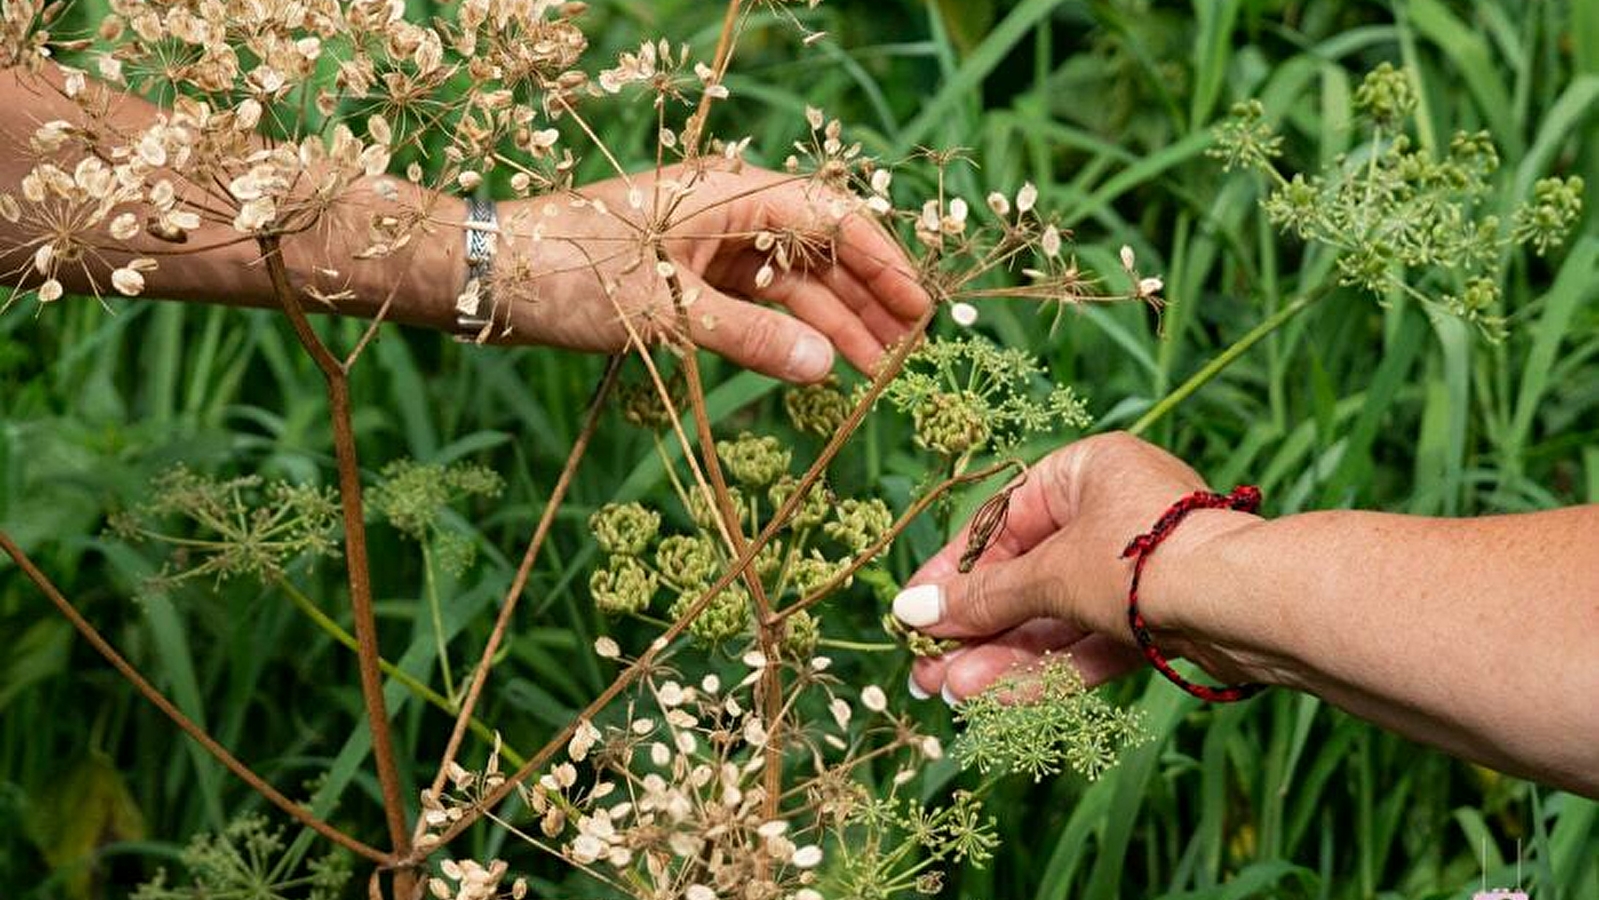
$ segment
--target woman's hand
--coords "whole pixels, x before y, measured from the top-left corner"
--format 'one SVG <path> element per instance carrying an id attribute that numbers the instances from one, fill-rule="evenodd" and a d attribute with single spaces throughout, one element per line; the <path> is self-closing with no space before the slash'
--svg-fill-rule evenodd
<path id="1" fill-rule="evenodd" d="M 1120 557 L 1129 540 L 1148 529 L 1175 499 L 1207 486 L 1191 468 L 1159 448 L 1123 433 L 1084 439 L 1059 450 L 1033 466 L 1012 497 L 1004 528 L 968 575 L 958 574 L 957 563 L 967 546 L 965 530 L 918 571 L 894 602 L 893 613 L 906 623 L 934 636 L 963 639 L 965 646 L 942 657 L 917 660 L 912 675 L 913 691 L 941 694 L 952 703 L 983 691 L 1001 675 L 1038 662 L 1045 653 L 1068 654 L 1088 685 L 1098 684 L 1139 667 L 1144 660 L 1134 644 L 1126 616 L 1126 600 L 1133 562 Z M 1260 521 L 1254 516 L 1222 509 L 1194 512 L 1169 539 L 1145 571 L 1140 603 L 1164 651 L 1193 658 L 1219 678 L 1238 681 L 1238 662 L 1216 647 L 1191 640 L 1185 621 L 1192 611 L 1173 601 L 1173 584 L 1182 580 L 1182 557 L 1202 550 L 1206 542 Z"/>
<path id="2" fill-rule="evenodd" d="M 631 333 L 646 341 L 687 339 L 748 368 L 793 382 L 822 379 L 832 367 L 834 347 L 859 369 L 869 371 L 887 346 L 905 336 L 930 304 L 907 259 L 885 229 L 856 209 L 858 201 L 818 187 L 805 179 L 747 167 L 736 173 L 712 169 L 696 173 L 680 167 L 588 185 L 579 192 L 593 203 L 575 204 L 569 198 L 545 197 L 501 207 L 502 234 L 495 264 L 498 316 L 508 316 L 512 333 L 502 338 L 612 353 L 627 346 Z M 685 295 L 694 298 L 680 321 L 668 284 L 647 247 L 654 221 L 666 221 L 664 247 Z M 784 311 L 757 304 L 757 300 L 782 304 Z M 787 254 L 788 269 L 780 265 L 779 248 Z"/>

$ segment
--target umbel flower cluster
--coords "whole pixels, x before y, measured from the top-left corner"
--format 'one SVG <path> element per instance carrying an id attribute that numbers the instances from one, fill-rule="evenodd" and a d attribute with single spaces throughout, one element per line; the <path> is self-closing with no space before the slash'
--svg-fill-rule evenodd
<path id="1" fill-rule="evenodd" d="M 1440 153 L 1416 145 L 1407 130 L 1418 99 L 1408 73 L 1384 62 L 1366 76 L 1353 98 L 1355 109 L 1370 130 L 1370 141 L 1355 154 L 1339 157 L 1320 173 L 1283 175 L 1274 161 L 1282 153 L 1282 139 L 1265 119 L 1265 108 L 1256 100 L 1235 105 L 1231 118 L 1216 130 L 1215 154 L 1228 166 L 1263 172 L 1272 188 L 1262 206 L 1273 223 L 1301 239 L 1335 248 L 1341 283 L 1362 289 L 1384 300 L 1406 296 L 1434 314 L 1455 315 L 1477 326 L 1490 339 L 1502 338 L 1506 325 L 1500 302 L 1501 263 L 1506 247 L 1529 244 L 1540 256 L 1560 246 L 1581 212 L 1584 183 L 1580 176 L 1539 179 L 1532 196 L 1512 211 L 1507 221 L 1492 212 L 1492 176 L 1499 164 L 1498 153 L 1487 132 L 1456 133 Z"/>
<path id="2" fill-rule="evenodd" d="M 873 684 L 853 692 L 830 674 L 831 660 L 823 655 L 792 663 L 769 659 L 752 649 L 724 676 L 711 671 L 690 683 L 672 660 L 659 661 L 609 723 L 579 722 L 565 748 L 565 759 L 518 791 L 530 821 L 500 821 L 605 885 L 632 896 L 710 900 L 721 897 L 818 899 L 823 897 L 878 896 L 935 892 L 949 863 L 985 863 L 996 843 L 991 820 L 974 794 L 959 792 L 946 804 L 929 804 L 899 795 L 917 777 L 921 762 L 943 757 L 938 739 L 920 732 L 913 720 L 889 710 L 886 694 Z M 779 667 L 784 671 L 783 709 L 804 709 L 803 727 L 790 735 L 805 762 L 784 780 L 782 803 L 771 804 L 765 767 L 770 736 L 754 687 Z M 487 791 L 504 782 L 495 753 L 480 773 L 457 767 L 445 792 L 423 796 L 426 821 L 441 830 L 478 805 Z M 900 760 L 886 793 L 873 793 L 857 775 L 873 759 Z M 615 641 L 601 637 L 594 648 L 602 658 L 628 663 Z"/>
<path id="3" fill-rule="evenodd" d="M 735 554 L 722 535 L 723 524 L 713 499 L 675 476 L 671 478 L 684 531 L 663 530 L 663 513 L 638 502 L 606 504 L 591 515 L 588 527 L 607 560 L 590 575 L 589 590 L 598 609 L 609 615 L 647 617 L 662 594 L 667 618 L 677 621 L 733 562 Z M 853 571 L 871 562 L 895 520 L 882 498 L 840 497 L 824 478 L 809 488 L 775 539 L 763 548 L 752 567 L 770 601 L 806 602 L 820 591 L 846 590 L 851 585 Z M 777 436 L 745 432 L 715 443 L 717 457 L 730 482 L 728 493 L 737 528 L 748 534 L 760 533 L 770 514 L 784 506 L 798 489 L 792 450 Z M 724 587 L 688 627 L 691 635 L 710 648 L 750 638 L 753 602 L 747 586 L 735 582 Z M 792 389 L 785 395 L 785 408 L 796 431 L 830 435 L 840 425 L 851 403 L 834 383 Z M 819 634 L 817 619 L 802 608 L 785 619 L 781 643 L 784 659 L 810 659 Z M 661 430 L 672 417 L 659 405 L 645 402 L 641 385 L 627 392 L 626 417 L 639 424 Z M 663 465 L 673 466 L 663 452 Z"/>

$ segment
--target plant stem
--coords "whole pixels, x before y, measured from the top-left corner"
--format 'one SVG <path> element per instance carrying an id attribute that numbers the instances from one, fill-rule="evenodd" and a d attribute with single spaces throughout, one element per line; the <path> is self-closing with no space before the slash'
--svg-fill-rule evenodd
<path id="1" fill-rule="evenodd" d="M 660 655 L 754 560 L 756 554 L 767 545 L 790 518 L 881 396 L 889 383 L 901 372 L 910 353 L 917 348 L 938 307 L 932 303 L 908 330 L 908 337 L 895 346 L 838 430 L 834 432 L 806 472 L 800 477 L 793 493 L 783 502 L 743 553 L 694 601 L 679 619 L 653 642 L 595 698 L 521 767 L 442 833 L 433 847 L 443 847 L 511 794 L 567 744 L 581 722 L 588 721 L 651 668 Z M 413 851 L 411 857 L 398 861 L 402 865 L 416 865 L 419 854 Z"/>
<path id="2" fill-rule="evenodd" d="M 82 637 L 149 701 L 206 751 L 243 782 L 298 822 L 354 853 L 380 865 L 392 861 L 390 856 L 352 837 L 313 815 L 302 805 L 290 800 L 223 747 L 202 727 L 190 719 L 156 688 L 101 635 L 4 531 L 0 531 L 0 545 L 27 577 L 74 627 Z"/>
<path id="3" fill-rule="evenodd" d="M 351 418 L 351 403 L 347 370 L 312 329 L 289 278 L 278 235 L 261 236 L 259 243 L 276 297 L 299 340 L 324 375 L 333 434 L 345 538 L 346 564 L 362 692 L 387 825 L 396 857 L 408 857 L 411 844 L 401 786 L 383 692 L 380 657 L 371 588 L 359 464 Z M 411 879 L 406 872 L 396 873 L 396 895 L 405 895 Z"/>
<path id="4" fill-rule="evenodd" d="M 424 583 L 427 603 L 430 611 L 435 640 L 436 651 L 438 655 L 445 695 L 453 700 L 456 696 L 456 691 L 452 676 L 444 630 L 441 605 L 438 593 L 433 561 L 428 542 L 425 537 L 421 544 L 424 568 Z M 446 711 L 453 713 L 455 709 L 451 708 Z"/>
<path id="5" fill-rule="evenodd" d="M 1141 435 L 1181 403 L 1214 378 L 1254 346 L 1328 293 L 1331 288 L 1324 287 L 1307 294 L 1303 294 L 1270 316 L 1211 360 L 1206 365 L 1150 408 L 1127 431 L 1134 435 Z"/>
<path id="6" fill-rule="evenodd" d="M 323 611 L 303 592 L 285 578 L 279 577 L 275 582 L 298 608 L 321 630 L 339 643 L 352 651 L 357 649 L 357 642 L 353 636 Z M 458 710 L 450 698 L 440 693 L 386 659 L 380 658 L 380 669 L 418 698 L 451 715 L 455 715 Z M 470 721 L 472 732 L 491 745 L 495 739 L 495 732 L 477 718 Z M 501 754 L 513 765 L 521 765 L 525 759 L 513 749 L 502 745 Z"/>
<path id="7" fill-rule="evenodd" d="M 582 426 L 530 539 L 516 573 L 503 601 L 493 629 L 473 672 L 473 678 L 461 703 L 454 726 L 430 789 L 435 796 L 443 789 L 450 765 L 454 761 L 499 647 L 523 592 L 538 554 L 542 548 L 572 481 L 598 426 L 600 416 L 617 380 L 623 358 L 620 354 L 609 357 L 604 373 L 595 388 Z"/>

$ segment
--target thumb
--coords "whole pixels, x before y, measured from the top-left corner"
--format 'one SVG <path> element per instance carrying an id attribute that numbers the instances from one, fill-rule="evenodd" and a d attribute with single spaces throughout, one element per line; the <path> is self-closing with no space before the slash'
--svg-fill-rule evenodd
<path id="1" fill-rule="evenodd" d="M 936 637 L 969 638 L 994 635 L 1036 618 L 1058 615 L 1063 585 L 1057 572 L 1051 571 L 1044 554 L 1027 554 L 1017 558 L 980 565 L 965 575 L 955 575 L 941 581 L 914 585 L 903 590 L 893 601 L 893 613 L 903 623 Z"/>
<path id="2" fill-rule="evenodd" d="M 770 308 L 734 298 L 712 287 L 697 276 L 684 272 L 685 286 L 699 293 L 688 310 L 690 336 L 695 343 L 751 370 L 790 382 L 807 383 L 820 380 L 832 369 L 834 358 L 833 344 L 818 331 L 800 320 Z"/>

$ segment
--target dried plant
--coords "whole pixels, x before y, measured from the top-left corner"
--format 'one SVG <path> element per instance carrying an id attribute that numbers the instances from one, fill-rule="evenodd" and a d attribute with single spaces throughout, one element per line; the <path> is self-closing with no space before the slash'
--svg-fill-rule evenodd
<path id="1" fill-rule="evenodd" d="M 1159 307 L 1162 284 L 1123 255 L 1125 290 L 1111 290 L 1074 260 L 1068 231 L 1041 212 L 1033 185 L 969 200 L 946 187 L 960 152 L 923 151 L 904 161 L 875 160 L 822 110 L 807 110 L 805 133 L 777 172 L 749 166 L 750 137 L 714 133 L 710 112 L 730 95 L 722 77 L 755 10 L 772 10 L 815 42 L 786 2 L 730 3 L 718 48 L 708 60 L 672 40 L 650 39 L 610 60 L 587 59 L 580 2 L 460 0 L 443 19 L 410 22 L 398 0 L 239 3 L 220 0 L 119 0 L 89 36 L 56 33 L 59 3 L 6 3 L 3 65 L 31 72 L 73 112 L 34 129 L 28 175 L 0 200 L 0 212 L 25 239 L 2 250 L 18 298 L 52 304 L 71 274 L 104 300 L 141 294 L 166 257 L 221 246 L 252 245 L 288 325 L 327 380 L 338 490 L 174 472 L 151 503 L 116 520 L 120 535 L 172 545 L 163 586 L 251 574 L 314 610 L 286 576 L 294 559 L 343 551 L 367 718 L 389 842 L 382 850 L 287 800 L 173 709 L 173 718 L 287 815 L 373 865 L 372 890 L 391 872 L 393 897 L 522 897 L 528 889 L 501 861 L 451 858 L 452 842 L 485 819 L 622 894 L 643 898 L 879 896 L 937 892 L 950 866 L 987 861 L 996 840 L 977 791 L 926 804 L 899 793 L 943 748 L 874 686 L 848 687 L 832 674 L 828 652 L 895 651 L 829 637 L 830 600 L 893 583 L 877 560 L 913 519 L 956 490 L 1025 467 L 1009 456 L 1025 434 L 1086 426 L 1086 404 L 1023 353 L 976 337 L 926 342 L 922 333 L 940 310 L 969 326 L 983 304 L 1014 301 L 1051 313 L 1086 302 L 1137 300 Z M 487 321 L 478 341 L 515 341 L 532 329 L 577 348 L 625 344 L 644 376 L 618 389 L 618 359 L 610 367 L 467 681 L 454 685 L 442 626 L 436 628 L 446 693 L 401 681 L 454 715 L 454 727 L 416 821 L 408 821 L 387 719 L 366 549 L 367 520 L 383 521 L 422 548 L 436 627 L 434 565 L 457 572 L 472 564 L 472 545 L 449 527 L 448 503 L 498 494 L 500 477 L 483 469 L 392 462 L 368 488 L 356 452 L 348 381 L 368 339 L 336 352 L 307 320 L 312 307 L 385 318 L 390 307 L 373 272 L 403 270 L 419 245 L 460 238 L 463 228 L 492 232 L 494 275 L 466 283 L 454 306 Z M 892 235 L 931 306 L 864 381 L 831 380 L 784 395 L 792 432 L 825 442 L 800 464 L 788 432 L 713 434 L 697 352 L 706 334 L 733 326 L 705 308 L 702 288 L 671 254 L 675 238 L 706 233 L 744 248 L 758 292 L 836 265 L 860 226 Z M 603 637 L 595 649 L 618 668 L 613 682 L 546 745 L 502 772 L 499 741 L 475 769 L 460 762 L 465 731 L 488 732 L 473 715 L 539 551 L 606 408 L 652 431 L 668 477 L 658 498 L 596 510 L 589 525 L 605 556 L 588 585 L 601 612 L 640 619 L 656 633 L 640 648 Z M 897 511 L 873 490 L 827 477 L 830 464 L 881 399 L 910 418 L 930 465 L 914 499 Z M 1134 729 L 1054 683 L 1046 698 L 1079 714 L 1037 717 L 1059 739 L 1096 749 L 1072 767 L 1097 775 Z M 592 123 L 592 106 L 637 103 L 656 119 L 655 168 L 628 173 Z M 802 213 L 785 227 L 720 228 L 720 209 L 751 191 L 779 197 Z M 513 200 L 498 225 L 453 220 L 438 198 L 495 187 Z M 569 321 L 546 301 L 576 283 L 598 287 L 611 306 L 600 318 Z M 239 867 L 237 878 L 194 856 L 195 891 L 276 890 Z M 276 853 L 276 837 L 253 819 L 203 847 L 207 859 L 243 846 Z M 603 159 L 626 190 L 602 195 L 573 180 L 582 158 Z M 115 112 L 122 91 L 167 101 L 153 121 L 131 121 Z M 882 793 L 863 775 L 895 771 Z M 946 646 L 907 634 L 922 653 Z M 532 819 L 503 805 L 516 795 Z M 174 896 L 161 882 L 145 895 Z"/>

